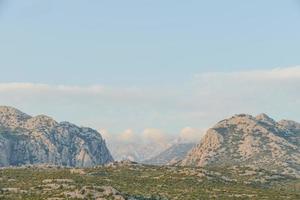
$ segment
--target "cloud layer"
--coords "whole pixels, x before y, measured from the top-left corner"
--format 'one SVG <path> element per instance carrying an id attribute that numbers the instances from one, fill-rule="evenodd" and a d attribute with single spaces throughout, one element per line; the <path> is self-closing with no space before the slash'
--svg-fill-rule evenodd
<path id="1" fill-rule="evenodd" d="M 262 70 L 227 72 L 217 72 L 197 74 L 188 82 L 168 87 L 143 87 L 139 86 L 131 87 L 115 87 L 102 85 L 82 86 L 54 85 L 31 83 L 0 83 L 0 104 L 14 106 L 31 114 L 45 113 L 51 115 L 59 120 L 68 120 L 83 125 L 110 130 L 111 132 L 118 133 L 128 129 L 122 136 L 124 140 L 130 140 L 134 132 L 137 132 L 150 140 L 156 138 L 163 140 L 160 133 L 185 137 L 191 140 L 196 139 L 195 133 L 211 126 L 218 121 L 233 114 L 240 113 L 256 114 L 264 112 L 276 118 L 289 118 L 300 121 L 300 111 L 294 108 L 300 107 L 300 66 L 280 68 L 268 70 Z"/>
<path id="2" fill-rule="evenodd" d="M 276 68 L 269 70 L 255 70 L 251 71 L 233 72 L 223 72 L 207 73 L 195 75 L 196 78 L 201 79 L 206 79 L 210 80 L 215 79 L 220 79 L 218 78 L 225 79 L 243 80 L 252 81 L 265 81 L 276 80 L 274 81 L 299 80 L 300 78 L 300 66 L 293 66 L 295 67 L 281 68 Z"/>

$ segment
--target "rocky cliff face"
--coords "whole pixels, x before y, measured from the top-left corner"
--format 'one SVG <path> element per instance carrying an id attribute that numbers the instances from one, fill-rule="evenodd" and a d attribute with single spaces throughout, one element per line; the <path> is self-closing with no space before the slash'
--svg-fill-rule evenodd
<path id="1" fill-rule="evenodd" d="M 87 167 L 114 161 L 104 141 L 99 133 L 91 128 L 79 127 L 73 124 L 66 122 L 59 123 L 47 116 L 42 115 L 34 117 L 32 117 L 14 108 L 2 106 L 0 108 L 0 166 L 16 166 L 28 164 L 49 164 L 67 166 Z"/>
<path id="2" fill-rule="evenodd" d="M 206 134 L 199 144 L 193 149 L 187 155 L 180 163 L 180 165 L 203 166 L 217 166 L 240 165 L 246 165 L 274 170 L 287 174 L 298 176 L 300 176 L 300 149 L 299 145 L 300 137 L 300 124 L 292 121 L 283 120 L 279 122 L 277 122 L 264 114 L 254 117 L 249 115 L 241 114 L 224 120 L 220 122 L 212 128 L 208 130 Z"/>

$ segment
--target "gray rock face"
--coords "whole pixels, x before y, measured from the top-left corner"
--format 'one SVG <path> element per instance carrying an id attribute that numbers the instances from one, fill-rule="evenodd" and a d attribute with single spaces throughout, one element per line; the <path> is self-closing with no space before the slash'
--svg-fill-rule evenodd
<path id="1" fill-rule="evenodd" d="M 59 123 L 47 116 L 41 115 L 34 117 L 32 117 L 16 109 L 10 107 L 0 106 L 0 166 L 16 166 L 30 164 L 49 164 L 66 166 L 87 167 L 114 161 L 104 141 L 98 132 L 92 129 L 83 127 L 79 127 L 73 124 L 66 122 Z"/>
<path id="2" fill-rule="evenodd" d="M 181 161 L 180 165 L 201 166 L 217 166 L 240 165 L 246 165 L 274 170 L 291 175 L 300 176 L 300 149 L 299 145 L 300 137 L 300 124 L 292 121 L 282 120 L 284 121 L 277 122 L 264 114 L 254 117 L 250 115 L 240 114 L 224 120 L 220 122 L 212 128 L 208 130 L 205 136 L 197 146 L 189 152 L 187 156 Z"/>
<path id="3" fill-rule="evenodd" d="M 146 160 L 142 163 L 148 164 L 155 165 L 170 165 L 174 164 L 179 161 L 183 159 L 187 154 L 195 145 L 194 143 L 179 143 L 173 145 L 169 148 L 157 155 L 148 160 Z"/>

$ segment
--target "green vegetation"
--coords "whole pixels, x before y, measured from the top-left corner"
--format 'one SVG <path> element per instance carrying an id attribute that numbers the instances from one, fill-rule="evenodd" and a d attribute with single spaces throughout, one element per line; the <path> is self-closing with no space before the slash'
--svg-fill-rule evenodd
<path id="1" fill-rule="evenodd" d="M 147 166 L 136 164 L 130 164 L 126 165 L 116 164 L 112 166 L 83 169 L 53 168 L 46 167 L 8 168 L 0 170 L 0 199 L 26 199 L 30 200 L 37 199 L 45 199 L 56 198 L 67 199 L 65 192 L 69 192 L 78 189 L 82 194 L 87 190 L 103 191 L 97 186 L 111 186 L 120 192 L 125 199 L 131 199 L 142 200 L 146 199 L 157 200 L 171 199 L 186 200 L 211 199 L 294 199 L 300 199 L 300 180 L 290 177 L 262 170 L 256 170 L 249 168 L 234 167 L 230 168 L 204 168 L 170 167 Z M 92 194 L 86 194 L 85 199 L 94 199 Z M 111 196 L 104 199 L 114 199 Z"/>

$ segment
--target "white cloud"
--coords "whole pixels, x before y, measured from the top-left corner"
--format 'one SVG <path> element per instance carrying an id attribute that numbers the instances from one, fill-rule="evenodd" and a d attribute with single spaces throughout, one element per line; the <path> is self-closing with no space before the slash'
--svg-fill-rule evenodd
<path id="1" fill-rule="evenodd" d="M 260 80 L 267 81 L 273 80 L 280 81 L 298 80 L 300 79 L 300 66 L 293 66 L 295 67 L 281 68 L 276 68 L 269 70 L 261 70 L 230 72 L 217 72 L 198 74 L 195 77 L 199 79 L 209 79 L 207 80 L 217 79 L 222 78 L 220 79 L 243 80 L 247 80 L 256 81 Z"/>
<path id="2" fill-rule="evenodd" d="M 189 127 L 186 127 L 182 129 L 179 136 L 179 139 L 184 142 L 189 142 L 198 143 L 204 134 L 205 134 L 206 130 L 201 130 Z"/>
<path id="3" fill-rule="evenodd" d="M 168 141 L 168 137 L 167 136 L 162 130 L 152 128 L 148 128 L 144 130 L 142 134 L 142 138 L 146 141 L 153 142 L 161 145 L 164 146 L 166 145 Z"/>
<path id="4" fill-rule="evenodd" d="M 136 137 L 136 135 L 132 129 L 128 129 L 126 130 L 119 135 L 118 134 L 117 139 L 121 141 L 126 143 L 131 142 L 136 142 L 137 135 Z"/>
<path id="5" fill-rule="evenodd" d="M 119 160 L 124 159 L 128 159 L 141 161 L 149 158 L 159 153 L 163 150 L 169 147 L 171 140 L 175 138 L 171 137 L 167 137 L 162 130 L 151 128 L 144 129 L 141 133 L 137 133 L 133 131 L 134 130 L 130 128 L 120 133 L 111 134 L 105 129 L 100 130 L 100 132 L 107 141 L 109 147 L 115 159 Z"/>
<path id="6" fill-rule="evenodd" d="M 43 84 L 25 83 L 0 83 L 0 90 L 1 92 L 10 91 L 27 90 L 48 90 L 50 88 L 49 85 Z"/>
<path id="7" fill-rule="evenodd" d="M 186 107 L 190 110 L 187 115 L 191 115 L 196 112 L 200 111 L 205 114 L 198 119 L 199 123 L 206 124 L 208 128 L 213 125 L 219 120 L 237 113 L 248 113 L 253 115 L 264 112 L 277 119 L 286 118 L 298 121 L 300 120 L 300 111 L 294 108 L 300 107 L 300 67 L 290 67 L 288 68 L 279 68 L 267 70 L 261 70 L 237 72 L 221 72 L 199 74 L 195 77 L 191 93 L 193 93 L 192 98 L 185 103 Z M 195 127 L 195 119 L 191 118 L 191 124 Z"/>
<path id="8" fill-rule="evenodd" d="M 11 92 L 26 91 L 38 93 L 39 92 L 61 92 L 73 94 L 99 94 L 104 92 L 104 87 L 99 85 L 95 85 L 86 87 L 78 86 L 57 85 L 51 85 L 36 83 L 0 83 L 0 92 Z"/>
<path id="9" fill-rule="evenodd" d="M 166 146 L 175 136 L 170 137 L 165 133 L 162 130 L 153 128 L 147 128 L 140 132 L 142 133 L 136 133 L 133 129 L 129 128 L 122 132 L 113 134 L 111 133 L 106 129 L 100 129 L 99 131 L 103 136 L 105 138 L 112 140 L 117 143 L 123 143 L 144 144 L 152 144 L 154 143 L 159 145 L 163 147 L 167 147 Z"/>

